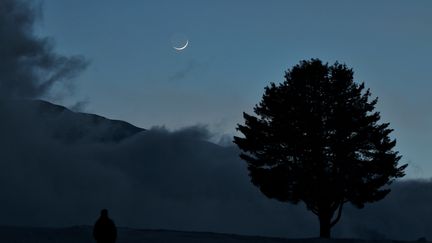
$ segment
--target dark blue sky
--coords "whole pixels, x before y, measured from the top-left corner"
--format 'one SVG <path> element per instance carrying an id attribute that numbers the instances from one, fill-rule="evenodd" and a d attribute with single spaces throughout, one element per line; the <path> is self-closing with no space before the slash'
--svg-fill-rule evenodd
<path id="1" fill-rule="evenodd" d="M 37 28 L 39 35 L 52 37 L 58 51 L 65 54 L 82 54 L 91 62 L 86 71 L 78 77 L 74 95 L 62 98 L 54 97 L 49 98 L 65 105 L 71 105 L 79 100 L 88 102 L 84 110 L 112 118 L 125 120 L 145 128 L 157 125 L 164 125 L 171 129 L 198 124 L 207 124 L 214 132 L 233 134 L 237 123 L 242 121 L 241 112 L 250 110 L 260 100 L 264 87 L 270 83 L 282 81 L 284 71 L 303 59 L 318 58 L 331 63 L 337 60 L 345 63 L 354 69 L 356 80 L 365 82 L 375 96 L 380 97 L 378 109 L 395 130 L 393 134 L 398 140 L 398 148 L 403 156 L 403 161 L 410 163 L 407 177 L 432 177 L 432 164 L 430 153 L 432 146 L 432 99 L 430 93 L 432 89 L 432 1 L 275 1 L 148 1 L 76 0 L 72 1 L 44 0 L 42 7 L 43 17 Z M 183 52 L 177 52 L 172 47 L 172 37 L 180 34 L 188 37 L 190 44 Z"/>

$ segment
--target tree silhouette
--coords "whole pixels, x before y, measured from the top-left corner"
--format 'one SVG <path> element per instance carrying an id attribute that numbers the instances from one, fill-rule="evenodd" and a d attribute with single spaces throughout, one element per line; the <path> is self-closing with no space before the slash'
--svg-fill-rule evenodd
<path id="1" fill-rule="evenodd" d="M 266 87 L 261 101 L 254 109 L 256 116 L 243 113 L 246 124 L 236 127 L 245 137 L 234 137 L 234 141 L 242 151 L 240 157 L 247 162 L 249 173 L 251 180 L 267 197 L 296 204 L 302 202 L 318 217 L 320 225 L 320 238 L 330 238 L 331 228 L 340 220 L 344 204 L 349 202 L 359 208 L 363 208 L 365 203 L 381 200 L 391 191 L 388 187 L 394 179 L 404 176 L 404 170 L 407 165 L 397 166 L 400 158 L 394 148 L 396 141 L 389 138 L 392 129 L 388 129 L 389 123 L 379 123 L 380 115 L 374 110 L 378 98 L 370 100 L 370 90 L 364 90 L 364 83 L 356 84 L 353 80 L 353 71 L 343 64 L 336 63 L 331 66 L 324 64 L 318 59 L 301 62 L 285 73 L 285 81 L 277 85 L 273 83 Z"/>

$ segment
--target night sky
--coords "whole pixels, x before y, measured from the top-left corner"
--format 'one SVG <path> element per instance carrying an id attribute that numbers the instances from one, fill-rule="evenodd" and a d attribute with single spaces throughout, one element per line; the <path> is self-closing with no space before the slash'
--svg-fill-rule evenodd
<path id="1" fill-rule="evenodd" d="M 311 237 L 317 234 L 317 219 L 301 204 L 296 206 L 268 199 L 250 183 L 245 162 L 238 157 L 239 151 L 231 142 L 237 123 L 243 122 L 242 112 L 250 112 L 260 100 L 265 87 L 271 82 L 282 82 L 285 70 L 305 59 L 318 58 L 330 64 L 339 61 L 354 69 L 356 81 L 363 82 L 379 100 L 377 109 L 394 130 L 391 136 L 397 139 L 397 149 L 402 156 L 401 163 L 408 163 L 407 176 L 392 185 L 393 192 L 385 199 L 362 210 L 348 206 L 335 230 L 335 237 L 410 239 L 432 238 L 431 206 L 432 202 L 432 166 L 430 153 L 432 132 L 432 72 L 432 14 L 432 1 L 218 1 L 168 1 L 54 0 L 32 1 L 0 0 L 0 195 L 0 225 L 51 226 L 91 225 L 97 217 L 101 208 L 108 207 L 118 225 L 141 228 L 223 232 L 241 234 L 291 237 Z M 78 112 L 86 112 L 124 121 L 148 130 L 143 131 L 128 124 L 65 111 L 60 108 L 34 99 L 46 100 Z M 187 40 L 189 45 L 182 52 L 175 49 Z M 118 135 L 113 127 L 124 133 Z"/>
<path id="2" fill-rule="evenodd" d="M 432 118 L 431 101 L 432 78 L 430 58 L 432 54 L 431 1 L 365 1 L 357 2 L 335 1 L 326 2 L 314 1 L 199 1 L 86 1 L 82 0 L 70 1 L 44 0 L 42 6 L 42 19 L 37 25 L 37 34 L 52 37 L 58 51 L 65 54 L 83 54 L 91 63 L 77 79 L 74 95 L 63 98 L 59 103 L 72 106 L 77 102 L 86 111 L 124 120 L 145 128 L 163 125 L 170 129 L 205 123 L 216 134 L 234 134 L 236 123 L 241 122 L 242 111 L 249 111 L 260 100 L 264 87 L 271 82 L 282 82 L 283 72 L 303 59 L 319 58 L 326 62 L 332 63 L 337 60 L 346 64 L 354 69 L 356 81 L 364 81 L 375 96 L 379 97 L 378 110 L 382 112 L 383 121 L 388 121 L 395 130 L 393 135 L 398 141 L 398 148 L 410 166 L 407 172 L 410 178 L 429 178 L 432 174 L 432 164 L 429 157 Z M 182 53 L 172 49 L 172 39 L 179 35 L 186 36 L 191 43 Z"/>

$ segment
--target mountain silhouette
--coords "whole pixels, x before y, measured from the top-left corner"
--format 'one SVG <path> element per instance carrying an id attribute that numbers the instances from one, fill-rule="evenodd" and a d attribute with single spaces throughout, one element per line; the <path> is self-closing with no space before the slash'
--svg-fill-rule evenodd
<path id="1" fill-rule="evenodd" d="M 55 104 L 42 100 L 14 100 L 12 101 L 3 101 L 1 105 L 4 107 L 8 106 L 9 110 L 0 109 L 0 113 L 8 112 L 5 114 L 11 115 L 16 114 L 29 114 L 31 119 L 24 121 L 27 126 L 35 126 L 35 124 L 45 127 L 49 135 L 65 143 L 86 142 L 118 142 L 144 131 L 146 130 L 124 121 L 110 119 L 94 114 L 79 112 L 75 112 L 63 106 Z M 17 111 L 14 113 L 9 112 L 12 108 Z M 16 119 L 26 119 L 22 117 L 16 117 Z"/>

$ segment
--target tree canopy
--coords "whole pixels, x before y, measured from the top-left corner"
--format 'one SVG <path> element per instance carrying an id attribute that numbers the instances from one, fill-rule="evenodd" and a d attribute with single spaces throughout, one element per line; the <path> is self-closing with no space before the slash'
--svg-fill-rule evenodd
<path id="1" fill-rule="evenodd" d="M 404 170 L 407 165 L 397 165 L 401 157 L 394 149 L 396 141 L 388 136 L 393 131 L 389 127 L 389 123 L 380 123 L 380 113 L 375 110 L 378 98 L 371 99 L 370 89 L 365 89 L 364 83 L 357 84 L 353 79 L 353 70 L 337 62 L 332 65 L 324 64 L 318 59 L 304 60 L 285 72 L 285 82 L 278 84 L 272 83 L 266 87 L 261 102 L 254 107 L 255 116 L 243 112 L 244 124 L 239 124 L 237 128 L 244 137 L 234 137 L 234 142 L 242 151 L 240 157 L 247 162 L 249 173 L 251 180 L 267 197 L 296 204 L 302 202 L 318 217 L 320 224 L 320 237 L 329 238 L 331 227 L 335 225 L 341 217 L 343 205 L 348 202 L 361 209 L 365 204 L 383 199 L 391 190 L 387 187 L 393 180 L 404 176 Z"/>

